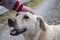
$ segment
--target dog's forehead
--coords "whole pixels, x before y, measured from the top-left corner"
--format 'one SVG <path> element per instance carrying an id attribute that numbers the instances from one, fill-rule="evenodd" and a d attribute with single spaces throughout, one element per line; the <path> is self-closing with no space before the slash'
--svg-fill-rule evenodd
<path id="1" fill-rule="evenodd" d="M 30 16 L 30 17 L 34 15 L 28 12 L 21 12 L 20 15 L 24 16 L 25 15 Z"/>
<path id="2" fill-rule="evenodd" d="M 23 12 L 19 13 L 19 16 L 17 16 L 23 18 L 25 15 L 29 17 L 29 18 L 33 18 L 34 17 L 35 19 L 36 15 L 34 15 L 28 12 Z"/>

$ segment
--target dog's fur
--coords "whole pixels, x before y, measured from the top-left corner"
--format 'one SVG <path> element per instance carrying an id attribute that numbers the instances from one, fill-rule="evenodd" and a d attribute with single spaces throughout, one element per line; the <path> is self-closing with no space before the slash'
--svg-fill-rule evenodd
<path id="1" fill-rule="evenodd" d="M 21 14 L 16 17 L 15 18 L 18 25 L 15 27 L 18 27 L 19 25 L 20 29 L 25 28 L 27 28 L 27 31 L 23 33 L 24 36 L 26 40 L 60 40 L 60 25 L 49 25 L 44 21 L 42 17 L 35 15 L 32 14 L 28 12 L 24 13 L 26 12 L 22 13 L 19 13 Z M 23 16 L 29 16 L 27 18 Z"/>

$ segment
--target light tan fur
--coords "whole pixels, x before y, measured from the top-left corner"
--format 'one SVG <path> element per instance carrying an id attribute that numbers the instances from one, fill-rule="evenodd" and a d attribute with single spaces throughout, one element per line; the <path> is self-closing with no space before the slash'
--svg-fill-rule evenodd
<path id="1" fill-rule="evenodd" d="M 24 33 L 23 34 L 25 38 L 25 40 L 60 40 L 60 25 L 48 25 L 43 19 L 42 17 L 28 13 L 27 11 L 26 13 L 20 13 L 20 15 L 16 17 L 16 20 L 17 20 L 18 25 L 20 25 L 21 26 L 22 25 L 22 27 L 19 28 L 24 28 L 25 27 L 25 28 L 27 28 L 27 31 Z M 31 18 L 29 19 L 28 20 L 27 19 L 25 20 L 25 19 L 21 19 L 24 17 L 23 15 L 26 15 Z M 33 22 L 32 25 L 31 22 Z M 26 25 L 27 27 L 25 27 Z M 24 27 L 23 27 L 24 24 Z M 22 15 L 21 15 L 22 14 Z M 23 21 L 22 21 L 23 20 Z M 26 20 L 27 20 L 27 21 Z M 23 25 L 22 24 L 23 24 Z"/>

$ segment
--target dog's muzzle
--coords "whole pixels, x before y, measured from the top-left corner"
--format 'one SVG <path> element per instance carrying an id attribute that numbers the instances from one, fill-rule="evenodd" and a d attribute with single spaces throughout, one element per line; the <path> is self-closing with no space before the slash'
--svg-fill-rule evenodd
<path id="1" fill-rule="evenodd" d="M 25 32 L 26 32 L 26 29 L 24 28 L 22 29 L 16 29 L 10 30 L 10 35 L 15 36 L 16 36 Z"/>
<path id="2" fill-rule="evenodd" d="M 26 28 L 18 29 L 15 28 L 17 26 L 16 23 L 16 19 L 10 18 L 9 17 L 8 22 L 9 27 L 12 27 L 15 29 L 11 30 L 10 31 L 10 35 L 15 36 L 16 36 L 22 33 L 26 32 L 27 29 Z"/>

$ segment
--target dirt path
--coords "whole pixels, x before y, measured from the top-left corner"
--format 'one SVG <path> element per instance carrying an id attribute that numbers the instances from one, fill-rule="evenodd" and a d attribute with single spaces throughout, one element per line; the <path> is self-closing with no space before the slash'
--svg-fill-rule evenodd
<path id="1" fill-rule="evenodd" d="M 39 4 L 34 8 L 38 14 L 39 15 L 43 17 L 44 17 L 45 21 L 49 24 L 56 24 L 54 25 L 59 24 L 60 24 L 60 0 L 42 0 L 44 1 L 40 4 Z"/>

